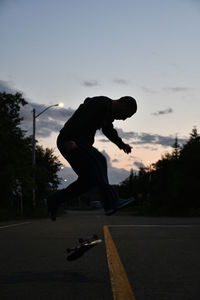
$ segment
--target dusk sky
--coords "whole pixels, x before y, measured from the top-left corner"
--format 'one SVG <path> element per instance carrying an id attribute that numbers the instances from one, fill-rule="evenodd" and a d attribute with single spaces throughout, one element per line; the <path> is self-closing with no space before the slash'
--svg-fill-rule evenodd
<path id="1" fill-rule="evenodd" d="M 200 49 L 200 0 L 194 0 L 81 0 L 31 0 L 0 0 L 0 91 L 12 92 L 20 91 L 29 104 L 22 112 L 24 119 L 23 125 L 30 135 L 32 128 L 31 111 L 34 106 L 38 113 L 46 106 L 63 102 L 64 108 L 53 108 L 44 113 L 37 121 L 36 139 L 45 147 L 53 148 L 61 161 L 66 165 L 61 175 L 70 182 L 74 177 L 73 173 L 61 157 L 56 149 L 56 138 L 60 129 L 73 112 L 85 98 L 102 95 L 115 99 L 125 95 L 129 95 L 135 98 L 138 104 L 138 111 L 133 117 L 124 121 L 115 121 L 114 125 L 125 142 L 133 146 L 132 153 L 128 155 L 121 151 L 99 132 L 96 137 L 95 145 L 107 158 L 109 169 L 110 183 L 118 183 L 127 177 L 131 169 L 138 170 L 138 167 L 155 162 L 166 152 L 170 151 L 176 135 L 181 143 L 185 143 L 194 125 L 200 131 L 200 61 L 199 57 Z"/>

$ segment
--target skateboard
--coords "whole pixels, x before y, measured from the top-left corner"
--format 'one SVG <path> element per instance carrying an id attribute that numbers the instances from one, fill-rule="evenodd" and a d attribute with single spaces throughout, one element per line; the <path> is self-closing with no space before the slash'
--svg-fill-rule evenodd
<path id="1" fill-rule="evenodd" d="M 89 239 L 85 239 L 79 238 L 79 244 L 73 248 L 67 248 L 67 254 L 68 252 L 67 259 L 68 261 L 72 261 L 77 259 L 81 257 L 85 252 L 94 247 L 100 243 L 102 242 L 102 240 L 98 238 L 99 237 L 95 234 Z"/>

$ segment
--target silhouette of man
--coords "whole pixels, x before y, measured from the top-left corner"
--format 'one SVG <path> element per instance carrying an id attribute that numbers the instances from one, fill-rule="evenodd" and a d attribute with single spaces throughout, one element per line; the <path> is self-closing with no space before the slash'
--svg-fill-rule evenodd
<path id="1" fill-rule="evenodd" d="M 120 199 L 112 187 L 109 185 L 107 171 L 107 165 L 106 158 L 93 146 L 95 134 L 97 129 L 101 129 L 103 133 L 110 141 L 114 143 L 127 154 L 131 152 L 131 146 L 123 142 L 114 128 L 112 124 L 114 120 L 124 120 L 131 117 L 137 110 L 137 104 L 135 99 L 129 96 L 121 97 L 120 99 L 114 100 L 104 96 L 99 96 L 91 98 L 86 98 L 84 102 L 77 109 L 69 120 L 65 124 L 57 138 L 57 146 L 64 158 L 68 161 L 72 168 L 78 176 L 78 179 L 66 188 L 57 192 L 48 198 L 47 203 L 51 218 L 54 222 L 56 219 L 56 212 L 60 204 L 69 199 L 78 196 L 87 191 L 94 186 L 98 186 L 102 199 L 104 209 L 106 215 L 110 215 L 114 213 L 119 209 L 127 205 L 133 201 L 133 199 Z"/>

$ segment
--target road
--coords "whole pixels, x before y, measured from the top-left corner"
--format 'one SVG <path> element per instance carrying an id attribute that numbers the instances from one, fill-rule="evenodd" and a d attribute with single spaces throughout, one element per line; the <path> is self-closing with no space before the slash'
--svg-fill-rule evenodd
<path id="1" fill-rule="evenodd" d="M 154 218 L 134 217 L 124 214 L 107 217 L 100 212 L 68 212 L 65 216 L 61 217 L 55 222 L 46 219 L 15 222 L 0 223 L 0 300 L 15 299 L 39 299 L 74 300 L 78 299 L 97 300 L 110 300 L 114 298 L 120 299 L 120 291 L 114 291 L 111 282 L 115 275 L 110 274 L 107 259 L 108 246 L 104 242 L 86 253 L 81 259 L 70 263 L 66 259 L 65 249 L 74 245 L 79 237 L 89 237 L 95 232 L 104 240 L 104 224 L 108 228 L 133 293 L 133 299 L 139 300 L 150 299 L 191 300 L 200 298 L 200 218 L 187 219 L 167 218 Z M 116 257 L 114 255 L 112 264 L 115 264 Z"/>

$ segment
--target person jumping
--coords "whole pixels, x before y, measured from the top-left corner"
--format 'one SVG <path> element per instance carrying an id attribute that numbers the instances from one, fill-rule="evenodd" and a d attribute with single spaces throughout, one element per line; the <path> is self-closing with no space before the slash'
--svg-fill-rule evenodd
<path id="1" fill-rule="evenodd" d="M 56 213 L 59 206 L 66 201 L 71 198 L 77 197 L 86 192 L 94 186 L 98 186 L 102 198 L 103 206 L 105 211 L 105 215 L 112 215 L 119 209 L 128 205 L 133 201 L 133 198 L 127 199 L 120 199 L 114 189 L 109 184 L 107 170 L 107 162 L 105 157 L 93 146 L 95 134 L 98 129 L 101 129 L 105 136 L 127 154 L 131 152 L 132 147 L 122 141 L 113 125 L 113 120 L 125 120 L 135 114 L 137 110 L 137 104 L 135 99 L 129 96 L 125 96 L 115 100 L 109 98 L 104 96 L 98 96 L 91 98 L 86 98 L 84 102 L 77 109 L 61 130 L 57 139 L 57 146 L 61 154 L 68 162 L 78 176 L 78 179 L 66 188 L 56 192 L 47 199 L 47 205 L 52 221 L 56 221 Z"/>

